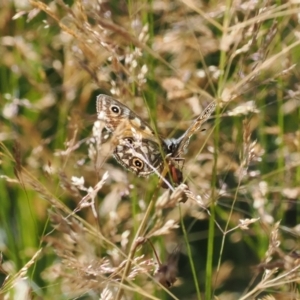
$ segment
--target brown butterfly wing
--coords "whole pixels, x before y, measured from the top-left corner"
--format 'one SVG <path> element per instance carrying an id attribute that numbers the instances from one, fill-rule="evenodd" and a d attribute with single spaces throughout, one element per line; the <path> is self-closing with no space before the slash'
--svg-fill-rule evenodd
<path id="1" fill-rule="evenodd" d="M 177 139 L 168 139 L 164 140 L 165 145 L 170 158 L 171 158 L 169 168 L 169 172 L 167 175 L 166 179 L 176 185 L 178 185 L 183 182 L 183 178 L 182 171 L 175 165 L 175 161 L 180 160 L 183 152 L 185 152 L 189 144 L 190 139 L 193 134 L 200 129 L 202 125 L 210 116 L 216 108 L 216 102 L 211 102 L 199 116 L 191 125 L 182 136 Z M 163 184 L 162 187 L 167 188 L 167 184 Z"/>
<path id="2" fill-rule="evenodd" d="M 96 106 L 98 119 L 105 122 L 105 126 L 108 130 L 112 132 L 116 130 L 120 124 L 125 125 L 124 130 L 126 131 L 124 135 L 126 135 L 128 131 L 134 128 L 139 131 L 142 131 L 144 135 L 147 135 L 151 137 L 155 137 L 154 131 L 151 128 L 147 123 L 142 121 L 137 115 L 126 106 L 117 100 L 109 96 L 102 94 L 100 94 L 97 98 Z"/>
<path id="3" fill-rule="evenodd" d="M 177 139 L 176 143 L 178 143 L 178 146 L 175 152 L 171 155 L 175 158 L 176 157 L 180 157 L 186 150 L 189 144 L 191 136 L 200 129 L 202 125 L 211 115 L 214 111 L 216 107 L 217 103 L 214 101 L 207 106 L 204 110 L 196 119 L 186 131 L 179 139 Z"/>
<path id="4" fill-rule="evenodd" d="M 148 124 L 144 122 L 133 112 L 129 108 L 113 98 L 102 94 L 97 97 L 97 113 L 99 121 L 104 121 L 106 129 L 111 132 L 119 131 L 118 142 L 114 151 L 114 156 L 118 162 L 126 168 L 141 176 L 146 176 L 152 173 L 157 169 L 160 171 L 163 161 L 161 154 L 161 145 L 164 145 L 162 140 L 156 137 L 154 132 Z"/>
<path id="5" fill-rule="evenodd" d="M 150 140 L 135 140 L 129 137 L 125 137 L 121 139 L 120 138 L 119 143 L 115 149 L 113 154 L 116 159 L 120 164 L 129 169 L 139 176 L 148 176 L 156 170 L 160 173 L 163 165 L 163 160 L 161 154 L 160 149 L 156 143 Z"/>

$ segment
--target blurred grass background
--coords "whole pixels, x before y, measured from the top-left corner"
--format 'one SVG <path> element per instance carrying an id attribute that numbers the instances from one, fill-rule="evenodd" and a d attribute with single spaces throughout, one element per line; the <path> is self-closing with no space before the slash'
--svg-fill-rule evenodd
<path id="1" fill-rule="evenodd" d="M 178 279 L 170 290 L 163 290 L 153 276 L 158 263 L 148 242 L 137 248 L 129 277 L 123 282 L 124 299 L 235 299 L 299 299 L 299 160 L 300 141 L 299 60 L 299 6 L 296 2 L 210 1 L 42 1 L 4 1 L 0 4 L 1 54 L 0 62 L 1 150 L 0 210 L 1 294 L 8 299 L 117 299 L 126 258 L 142 219 L 147 223 L 142 235 L 150 239 L 163 262 L 168 262 L 168 256 L 179 244 Z M 139 178 L 123 169 L 109 156 L 100 169 L 96 163 L 93 124 L 96 119 L 95 99 L 101 93 L 111 95 L 131 108 L 144 120 L 148 120 L 163 137 L 179 136 L 214 98 L 219 104 L 215 117 L 203 126 L 206 130 L 195 135 L 185 156 L 183 171 L 191 192 L 201 198 L 202 202 L 189 199 L 185 204 L 153 206 L 150 215 L 143 219 L 150 200 L 161 203 L 165 191 L 157 188 L 158 177 Z M 94 187 L 107 170 L 110 175 L 95 197 L 94 209 L 78 205 L 90 187 Z M 75 185 L 73 176 L 85 178 L 82 185 Z M 178 226 L 168 230 L 167 220 L 174 220 Z M 254 220 L 246 231 L 247 218 Z"/>

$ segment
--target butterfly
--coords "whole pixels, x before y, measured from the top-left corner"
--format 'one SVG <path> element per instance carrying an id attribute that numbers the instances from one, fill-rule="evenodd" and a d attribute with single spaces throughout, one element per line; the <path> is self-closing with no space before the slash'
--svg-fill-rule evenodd
<path id="1" fill-rule="evenodd" d="M 139 176 L 147 176 L 153 173 L 161 173 L 165 165 L 165 157 L 170 161 L 169 168 L 169 174 L 168 178 L 175 184 L 180 184 L 183 180 L 182 172 L 171 161 L 182 160 L 182 155 L 186 150 L 189 144 L 191 136 L 195 133 L 210 116 L 216 108 L 216 101 L 211 102 L 199 116 L 194 121 L 181 137 L 174 139 L 165 139 L 156 135 L 153 129 L 129 108 L 112 97 L 102 94 L 97 96 L 96 106 L 97 112 L 97 118 L 104 123 L 106 130 L 111 133 L 119 132 L 113 155 L 118 162 L 127 169 L 132 171 Z"/>
<path id="2" fill-rule="evenodd" d="M 155 273 L 154 276 L 157 281 L 162 285 L 167 288 L 171 288 L 176 281 L 177 280 L 178 266 L 178 262 L 180 254 L 180 246 L 177 246 L 173 251 L 168 257 L 166 262 L 165 263 L 161 263 L 155 250 L 153 246 L 158 263 L 158 268 Z"/>

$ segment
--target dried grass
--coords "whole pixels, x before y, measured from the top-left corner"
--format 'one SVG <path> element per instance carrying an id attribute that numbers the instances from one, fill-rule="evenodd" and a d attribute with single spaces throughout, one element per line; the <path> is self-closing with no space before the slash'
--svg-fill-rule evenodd
<path id="1" fill-rule="evenodd" d="M 108 1 L 75 1 L 72 5 L 60 0 L 50 2 L 30 0 L 30 4 L 20 2 L 1 4 L 0 28 L 3 33 L 0 40 L 1 62 L 0 106 L 2 111 L 0 141 L 1 145 L 1 196 L 0 239 L 2 282 L 0 294 L 9 299 L 22 293 L 22 299 L 41 298 L 136 299 L 299 299 L 299 220 L 298 216 L 299 182 L 299 77 L 297 63 L 299 44 L 299 4 L 295 2 L 275 3 L 271 2 L 233 1 L 230 6 L 224 2 L 166 1 L 139 2 L 119 2 L 117 7 Z M 180 135 L 214 98 L 218 104 L 216 115 L 192 139 L 181 166 L 186 182 L 167 191 L 159 189 L 159 177 L 138 178 L 124 170 L 111 159 L 111 155 L 122 134 L 122 125 L 112 134 L 107 133 L 101 120 L 96 120 L 95 98 L 100 93 L 110 94 L 131 108 L 144 120 L 149 120 L 154 131 L 165 137 Z"/>

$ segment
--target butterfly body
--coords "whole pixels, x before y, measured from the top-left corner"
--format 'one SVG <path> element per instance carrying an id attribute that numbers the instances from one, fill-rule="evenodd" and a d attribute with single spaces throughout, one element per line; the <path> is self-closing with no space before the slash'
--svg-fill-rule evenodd
<path id="1" fill-rule="evenodd" d="M 151 127 L 127 107 L 115 99 L 106 95 L 101 94 L 97 98 L 97 111 L 98 119 L 104 122 L 106 129 L 112 133 L 119 131 L 121 135 L 117 137 L 117 143 L 115 148 L 113 154 L 117 161 L 126 168 L 141 176 L 147 176 L 155 172 L 161 173 L 164 166 L 164 158 L 167 157 L 173 159 L 180 159 L 181 154 L 186 151 L 191 135 L 200 128 L 203 122 L 207 120 L 215 108 L 216 103 L 212 102 L 194 122 L 180 138 L 176 139 L 163 139 L 155 134 Z M 172 164 L 170 175 L 175 183 L 182 183 L 182 173 Z"/>

